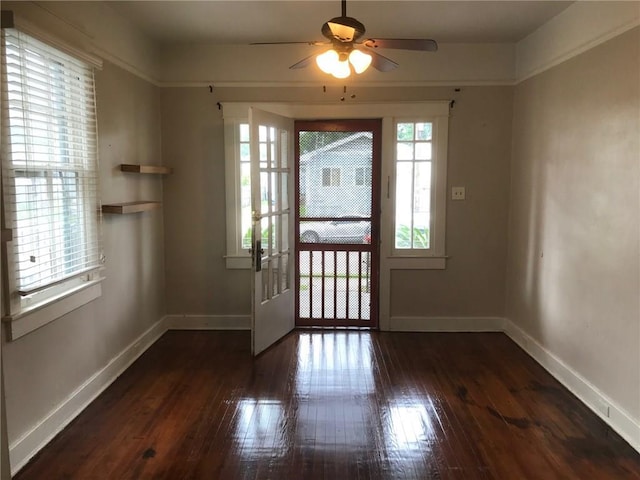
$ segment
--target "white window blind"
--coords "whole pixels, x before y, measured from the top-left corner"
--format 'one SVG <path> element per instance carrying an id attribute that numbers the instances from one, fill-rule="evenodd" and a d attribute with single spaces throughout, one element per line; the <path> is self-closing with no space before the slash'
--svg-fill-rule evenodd
<path id="1" fill-rule="evenodd" d="M 3 29 L 2 40 L 3 77 L 2 82 L 2 177 L 5 227 L 12 230 L 13 240 L 7 247 L 10 296 L 26 297 L 46 291 L 55 291 L 57 295 L 61 287 L 75 281 L 100 267 L 101 257 L 97 165 L 97 134 L 93 71 L 89 65 L 15 29 Z"/>

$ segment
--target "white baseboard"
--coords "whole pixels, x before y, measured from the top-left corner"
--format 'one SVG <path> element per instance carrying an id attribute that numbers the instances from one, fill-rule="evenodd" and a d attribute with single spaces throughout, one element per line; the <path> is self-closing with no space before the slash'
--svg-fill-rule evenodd
<path id="1" fill-rule="evenodd" d="M 390 317 L 389 330 L 394 331 L 421 332 L 504 332 L 505 319 L 498 317 Z"/>
<path id="2" fill-rule="evenodd" d="M 589 408 L 630 444 L 634 449 L 640 452 L 640 421 L 634 418 L 628 413 L 604 394 L 587 380 L 512 322 L 507 319 L 504 331 L 508 336 Z"/>
<path id="3" fill-rule="evenodd" d="M 97 372 L 68 396 L 66 400 L 56 407 L 32 429 L 23 435 L 9 446 L 12 475 L 14 475 L 39 451 L 56 435 L 61 431 L 74 419 L 166 331 L 165 322 L 162 318 L 135 340 L 116 356 L 103 368 Z"/>
<path id="4" fill-rule="evenodd" d="M 164 318 L 167 330 L 251 330 L 251 315 L 190 315 L 184 314 L 182 315 L 168 315 Z"/>

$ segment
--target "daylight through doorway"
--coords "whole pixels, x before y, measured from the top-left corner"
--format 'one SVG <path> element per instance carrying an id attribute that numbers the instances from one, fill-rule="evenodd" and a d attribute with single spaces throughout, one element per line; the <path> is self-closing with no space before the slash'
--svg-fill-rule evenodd
<path id="1" fill-rule="evenodd" d="M 381 120 L 296 121 L 296 220 L 295 224 L 297 260 L 296 280 L 296 325 L 301 326 L 332 327 L 363 327 L 378 328 L 378 266 L 379 198 L 380 140 Z"/>

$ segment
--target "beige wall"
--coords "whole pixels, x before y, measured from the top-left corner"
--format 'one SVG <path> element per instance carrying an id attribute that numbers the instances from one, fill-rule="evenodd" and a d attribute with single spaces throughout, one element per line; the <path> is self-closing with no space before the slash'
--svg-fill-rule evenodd
<path id="1" fill-rule="evenodd" d="M 504 317 L 505 282 L 510 159 L 512 103 L 512 87 L 468 87 L 454 95 L 456 102 L 451 112 L 449 131 L 446 245 L 446 252 L 449 257 L 446 270 L 417 270 L 393 271 L 391 287 L 391 321 L 396 317 Z M 450 201 L 451 186 L 464 186 L 466 190 L 466 201 Z"/>
<path id="2" fill-rule="evenodd" d="M 446 271 L 395 271 L 391 288 L 391 315 L 423 317 L 440 316 L 504 316 L 504 308 L 512 98 L 512 87 L 467 87 L 458 92 L 451 88 L 350 88 L 348 93 L 356 93 L 358 102 L 456 99 L 450 122 L 449 143 L 449 185 L 464 185 L 467 189 L 467 201 L 448 203 L 447 253 L 452 256 Z M 165 221 L 167 292 L 167 309 L 169 314 L 224 315 L 250 313 L 250 279 L 248 271 L 227 270 L 223 258 L 225 251 L 224 155 L 222 115 L 215 103 L 224 101 L 337 102 L 342 94 L 341 88 L 330 88 L 326 94 L 321 88 L 221 88 L 196 87 L 192 88 L 166 88 L 162 89 L 163 153 L 165 163 L 175 168 L 175 173 L 165 181 Z"/>
<path id="3" fill-rule="evenodd" d="M 164 313 L 163 212 L 157 211 L 126 216 L 105 216 L 103 223 L 104 248 L 106 257 L 102 297 L 23 337 L 3 345 L 3 363 L 9 444 L 13 447 L 27 434 L 59 409 L 70 408 L 66 403 L 87 382 L 111 362 L 140 335 L 161 319 Z M 161 158 L 160 142 L 159 89 L 106 62 L 104 69 L 96 74 L 96 86 L 99 132 L 100 186 L 103 203 L 162 198 L 162 179 L 146 178 L 121 173 L 118 169 L 119 163 L 158 163 Z M 12 455 L 13 463 L 23 460 Z"/>
<path id="4" fill-rule="evenodd" d="M 216 106 L 217 96 L 210 93 L 207 87 L 198 88 L 162 89 L 162 143 L 164 163 L 174 169 L 174 173 L 165 180 L 165 200 L 166 288 L 167 314 L 223 315 L 250 313 L 250 279 L 248 271 L 226 270 L 224 256 L 226 252 L 225 235 L 225 192 L 223 128 L 221 113 Z"/>
<path id="5" fill-rule="evenodd" d="M 640 418 L 640 249 L 639 245 L 640 105 L 640 30 L 636 28 L 518 85 L 515 89 L 508 277 L 507 316 L 545 349 L 583 378 L 638 422 Z"/>

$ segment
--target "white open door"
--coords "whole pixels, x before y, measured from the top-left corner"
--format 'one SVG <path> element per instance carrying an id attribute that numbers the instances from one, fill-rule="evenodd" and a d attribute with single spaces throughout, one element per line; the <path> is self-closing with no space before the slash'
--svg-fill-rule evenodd
<path id="1" fill-rule="evenodd" d="M 294 292 L 292 288 L 292 278 L 295 256 L 293 250 L 293 215 L 290 198 L 293 191 L 291 169 L 294 153 L 294 129 L 293 120 L 252 108 L 249 113 L 251 150 L 251 170 L 253 227 L 252 242 L 253 247 L 252 278 L 252 350 L 254 355 L 258 355 L 294 328 Z"/>

